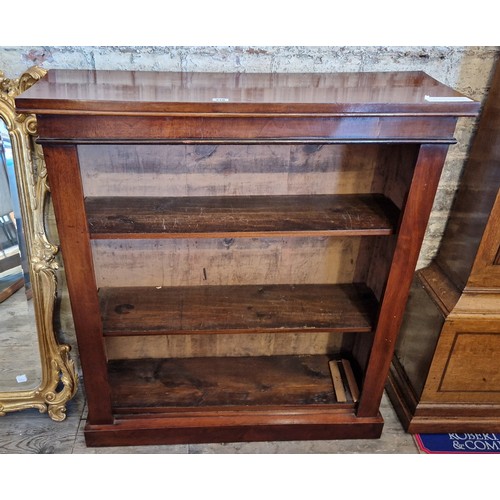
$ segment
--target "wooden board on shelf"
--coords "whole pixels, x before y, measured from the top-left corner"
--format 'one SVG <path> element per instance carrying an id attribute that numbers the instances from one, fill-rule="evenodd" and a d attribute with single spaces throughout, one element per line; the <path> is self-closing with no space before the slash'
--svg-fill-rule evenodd
<path id="1" fill-rule="evenodd" d="M 267 196 L 179 197 L 173 198 L 151 197 L 126 197 L 86 198 L 86 209 L 92 238 L 199 237 L 271 236 L 304 235 L 330 236 L 339 235 L 368 235 L 372 236 L 393 234 L 400 213 L 390 200 L 381 195 L 304 195 L 300 196 Z"/>
<path id="2" fill-rule="evenodd" d="M 0 257 L 0 273 L 2 273 L 9 270 L 21 265 L 21 260 L 19 252 L 17 252 L 13 254 L 8 256 L 2 257 Z"/>
<path id="3" fill-rule="evenodd" d="M 346 399 L 339 401 L 330 376 L 328 355 L 310 356 L 214 357 L 206 358 L 115 360 L 108 363 L 109 378 L 112 391 L 112 398 L 115 411 L 147 410 L 152 411 L 171 408 L 183 408 L 257 406 L 273 406 L 331 405 L 349 401 Z M 346 383 L 341 381 L 339 372 L 339 384 Z"/>
<path id="4" fill-rule="evenodd" d="M 341 285 L 260 285 L 177 287 L 142 287 L 102 288 L 99 292 L 104 335 L 176 334 L 199 333 L 235 333 L 327 331 L 345 331 L 368 332 L 372 331 L 377 303 L 368 287 L 361 284 L 345 284 Z"/>
<path id="5" fill-rule="evenodd" d="M 0 280 L 0 304 L 6 300 L 23 287 L 25 283 L 24 276 L 15 275 L 5 279 Z"/>
<path id="6" fill-rule="evenodd" d="M 88 422 L 85 428 L 86 443 L 91 446 L 134 444 L 200 442 L 255 441 L 301 439 L 380 438 L 383 422 L 381 415 L 361 419 L 355 416 L 355 402 L 338 403 L 330 376 L 328 355 L 314 356 L 281 356 L 112 361 L 108 366 L 115 418 L 113 425 L 93 425 Z"/>

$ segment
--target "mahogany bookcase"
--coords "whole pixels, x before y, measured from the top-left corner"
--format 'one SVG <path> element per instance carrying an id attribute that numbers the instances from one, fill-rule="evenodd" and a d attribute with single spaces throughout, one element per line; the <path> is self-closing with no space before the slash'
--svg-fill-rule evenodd
<path id="1" fill-rule="evenodd" d="M 378 438 L 384 426 L 379 407 L 416 264 L 443 165 L 459 116 L 476 116 L 480 105 L 421 72 L 309 74 L 152 73 L 148 72 L 55 70 L 16 100 L 18 112 L 37 114 L 39 141 L 43 145 L 89 406 L 85 435 L 88 446 L 234 441 L 356 438 Z"/>

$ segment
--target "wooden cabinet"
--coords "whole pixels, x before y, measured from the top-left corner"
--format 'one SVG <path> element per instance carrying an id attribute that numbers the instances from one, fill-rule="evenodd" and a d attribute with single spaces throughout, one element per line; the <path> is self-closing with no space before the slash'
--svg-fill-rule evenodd
<path id="1" fill-rule="evenodd" d="M 298 74 L 193 74 L 86 71 L 50 71 L 45 79 L 16 100 L 19 111 L 36 113 L 51 186 L 88 400 L 86 439 L 88 446 L 195 442 L 379 437 L 383 426 L 379 406 L 421 244 L 445 157 L 459 116 L 475 116 L 479 105 L 422 73 Z"/>
<path id="2" fill-rule="evenodd" d="M 500 68 L 497 67 L 472 145 L 471 150 L 438 255 L 429 267 L 418 272 L 416 276 L 390 373 L 388 388 L 389 395 L 406 429 L 415 433 L 454 432 L 500 432 L 500 168 Z"/>

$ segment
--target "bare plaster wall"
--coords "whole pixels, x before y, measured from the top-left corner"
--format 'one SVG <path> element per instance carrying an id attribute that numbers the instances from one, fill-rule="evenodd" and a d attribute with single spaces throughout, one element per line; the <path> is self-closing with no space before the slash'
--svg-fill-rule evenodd
<path id="1" fill-rule="evenodd" d="M 396 46 L 350 46 L 340 47 L 286 46 L 227 46 L 223 47 L 203 46 L 180 46 L 172 47 L 150 46 L 24 46 L 20 47 L 0 47 L 0 69 L 7 77 L 16 78 L 32 65 L 37 65 L 47 68 L 148 70 L 169 71 L 273 72 L 321 72 L 421 70 L 472 98 L 483 101 L 487 93 L 489 82 L 495 62 L 500 52 L 499 47 L 425 46 L 400 47 Z M 425 266 L 436 253 L 461 174 L 475 128 L 475 119 L 460 119 L 456 133 L 458 143 L 450 148 L 421 253 L 418 268 Z"/>

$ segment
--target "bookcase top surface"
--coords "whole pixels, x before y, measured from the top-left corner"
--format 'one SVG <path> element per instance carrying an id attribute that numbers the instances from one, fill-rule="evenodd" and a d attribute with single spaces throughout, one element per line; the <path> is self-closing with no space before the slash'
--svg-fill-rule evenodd
<path id="1" fill-rule="evenodd" d="M 422 72 L 370 72 L 348 73 L 191 73 L 90 70 L 49 70 L 45 77 L 16 99 L 17 111 L 44 114 L 121 114 L 216 113 L 295 114 L 364 115 L 391 114 L 473 116 L 479 112 L 479 104 Z"/>

